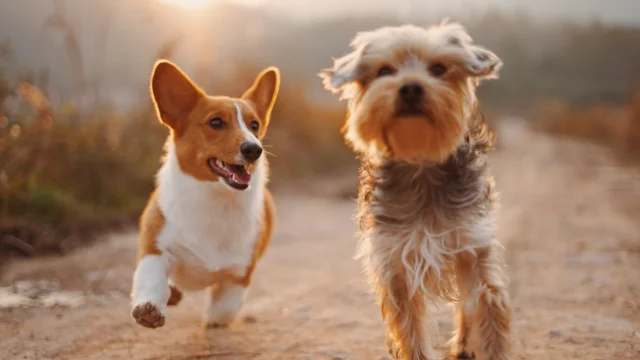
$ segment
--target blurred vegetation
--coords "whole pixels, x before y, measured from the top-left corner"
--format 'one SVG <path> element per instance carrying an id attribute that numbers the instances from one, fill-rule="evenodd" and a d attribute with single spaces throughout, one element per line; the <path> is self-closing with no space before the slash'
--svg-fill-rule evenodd
<path id="1" fill-rule="evenodd" d="M 640 164 L 640 88 L 628 97 L 627 103 L 621 104 L 613 104 L 601 102 L 578 107 L 559 100 L 549 100 L 541 105 L 538 117 L 533 125 L 538 130 L 563 136 L 576 137 L 596 142 L 611 148 L 618 153 L 623 161 L 636 165 Z"/>
<path id="2" fill-rule="evenodd" d="M 115 226 L 131 224 L 137 219 L 153 187 L 167 131 L 156 119 L 146 90 L 140 88 L 138 106 L 126 111 L 103 99 L 88 108 L 74 100 L 91 85 L 85 78 L 80 42 L 76 37 L 77 31 L 66 18 L 63 11 L 58 8 L 45 25 L 63 33 L 67 61 L 71 64 L 74 93 L 67 101 L 51 102 L 45 89 L 51 89 L 48 70 L 7 72 L 6 68 L 17 69 L 11 43 L 0 43 L 0 259 L 9 252 L 29 255 L 62 251 L 93 238 L 92 234 Z M 640 28 L 604 26 L 598 23 L 582 25 L 571 24 L 541 25 L 521 16 L 508 16 L 492 13 L 483 18 L 463 21 L 477 41 L 498 53 L 506 63 L 500 81 L 487 82 L 481 89 L 480 97 L 493 114 L 501 111 L 528 113 L 531 108 L 542 109 L 533 117 L 537 129 L 557 134 L 587 138 L 612 146 L 626 154 L 638 153 L 640 146 L 640 92 L 630 93 L 640 78 Z M 347 51 L 348 41 L 356 31 L 383 25 L 380 19 L 345 19 L 332 22 L 298 27 L 294 34 L 290 28 L 278 28 L 247 47 L 249 52 L 230 60 L 222 56 L 216 60 L 233 64 L 234 77 L 223 81 L 215 77 L 215 71 L 200 68 L 192 77 L 206 89 L 238 97 L 265 65 L 277 64 L 283 72 L 282 86 L 265 144 L 270 155 L 273 187 L 286 186 L 290 179 L 330 174 L 355 164 L 354 155 L 344 144 L 340 133 L 345 107 L 320 89 L 320 82 L 315 75 L 319 69 L 330 65 L 331 58 Z M 143 75 L 147 79 L 152 62 L 158 58 L 173 58 L 181 43 L 176 36 L 155 50 Z M 400 23 L 392 18 L 386 24 Z"/>
<path id="3" fill-rule="evenodd" d="M 27 243 L 17 250 L 24 253 L 59 251 L 72 247 L 95 230 L 131 223 L 136 220 L 154 187 L 154 176 L 160 165 L 163 144 L 169 131 L 158 122 L 150 102 L 145 106 L 123 114 L 107 104 L 85 112 L 79 111 L 71 102 L 54 109 L 39 88 L 23 81 L 13 88 L 14 97 L 21 100 L 19 110 L 10 116 L 0 115 L 0 236 L 13 247 L 21 240 Z M 271 181 L 276 186 L 287 179 L 324 173 L 353 162 L 353 157 L 343 143 L 339 130 L 344 118 L 344 112 L 340 107 L 326 108 L 309 102 L 302 86 L 288 85 L 281 90 L 265 143 L 272 169 Z M 243 72 L 247 76 L 229 85 L 230 91 L 239 94 L 251 84 L 260 69 L 256 67 L 247 67 Z M 5 82 L 3 89 L 12 89 Z"/>
<path id="4" fill-rule="evenodd" d="M 132 220 L 153 187 L 152 173 L 156 170 L 163 133 L 146 108 L 130 114 L 121 114 L 106 105 L 89 113 L 79 112 L 71 102 L 53 109 L 40 89 L 24 81 L 15 87 L 15 93 L 21 100 L 18 111 L 10 116 L 0 116 L 0 235 L 10 235 L 24 240 L 41 250 L 62 250 L 66 245 L 54 240 L 60 237 L 72 242 L 77 241 L 76 232 L 84 232 Z"/>

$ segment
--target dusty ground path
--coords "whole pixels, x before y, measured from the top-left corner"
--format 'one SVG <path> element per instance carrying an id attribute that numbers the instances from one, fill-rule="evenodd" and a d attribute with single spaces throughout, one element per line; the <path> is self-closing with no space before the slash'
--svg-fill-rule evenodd
<path id="1" fill-rule="evenodd" d="M 355 224 L 351 221 L 355 203 L 329 194 L 291 193 L 276 196 L 279 218 L 273 243 L 259 268 L 243 317 L 226 330 L 206 330 L 199 327 L 202 294 L 189 295 L 178 308 L 170 308 L 165 328 L 151 330 L 138 326 L 131 320 L 128 296 L 135 255 L 136 233 L 112 236 L 106 241 L 61 258 L 22 260 L 9 265 L 0 281 L 0 312 L 0 359 L 334 359 L 386 359 L 382 323 L 357 264 L 353 261 Z M 640 171 L 614 169 L 612 158 L 601 148 L 581 143 L 553 139 L 527 132 L 514 121 L 503 130 L 503 148 L 493 156 L 492 165 L 503 199 L 500 215 L 500 236 L 506 247 L 515 313 L 513 322 L 516 359 L 604 359 L 640 359 Z M 451 330 L 450 308 L 443 306 L 435 312 L 440 334 L 440 348 Z"/>

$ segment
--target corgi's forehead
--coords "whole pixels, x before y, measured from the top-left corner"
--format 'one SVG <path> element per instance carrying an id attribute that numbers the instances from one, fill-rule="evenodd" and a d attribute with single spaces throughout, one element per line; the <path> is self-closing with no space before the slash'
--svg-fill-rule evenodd
<path id="1" fill-rule="evenodd" d="M 220 97 L 208 96 L 204 97 L 198 107 L 198 113 L 203 116 L 216 116 L 229 119 L 234 119 L 237 115 L 237 110 L 235 105 L 233 99 L 226 97 Z"/>
<path id="2" fill-rule="evenodd" d="M 226 121 L 236 123 L 236 120 L 241 119 L 244 121 L 258 120 L 256 111 L 251 103 L 243 99 L 220 96 L 207 96 L 202 100 L 197 109 L 195 117 L 200 118 L 204 117 L 208 118 L 219 117 Z"/>

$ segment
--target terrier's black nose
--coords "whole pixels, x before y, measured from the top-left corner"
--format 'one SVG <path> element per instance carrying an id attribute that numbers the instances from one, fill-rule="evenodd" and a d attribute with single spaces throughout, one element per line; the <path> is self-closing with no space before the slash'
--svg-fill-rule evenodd
<path id="1" fill-rule="evenodd" d="M 420 84 L 416 82 L 410 82 L 412 83 L 407 83 L 400 87 L 399 94 L 402 100 L 408 103 L 415 103 L 420 101 L 425 92 L 424 87 Z"/>
<path id="2" fill-rule="evenodd" d="M 263 150 L 261 146 L 255 143 L 251 142 L 244 142 L 240 147 L 240 151 L 242 155 L 246 160 L 250 162 L 254 162 L 258 160 L 261 155 Z"/>

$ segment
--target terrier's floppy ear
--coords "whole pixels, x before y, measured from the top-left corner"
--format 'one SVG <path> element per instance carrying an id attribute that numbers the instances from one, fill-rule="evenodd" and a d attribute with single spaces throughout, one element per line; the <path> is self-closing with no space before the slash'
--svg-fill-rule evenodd
<path id="1" fill-rule="evenodd" d="M 499 70 L 501 69 L 503 64 L 500 58 L 492 52 L 480 46 L 468 45 L 466 50 L 467 50 L 466 68 L 470 75 L 484 79 L 490 79 L 497 78 Z"/>
<path id="2" fill-rule="evenodd" d="M 179 130 L 182 119 L 188 115 L 200 99 L 205 96 L 204 92 L 177 66 L 168 60 L 160 60 L 155 63 L 152 73 L 150 83 L 150 88 L 151 96 L 154 102 L 158 116 L 163 123 L 175 130 Z"/>
<path id="3" fill-rule="evenodd" d="M 464 70 L 468 75 L 480 79 L 484 79 L 497 78 L 498 73 L 502 66 L 502 62 L 498 56 L 492 52 L 480 46 L 474 45 L 471 37 L 463 26 L 458 23 L 451 22 L 446 18 L 433 30 L 437 31 L 439 36 L 443 36 L 446 40 L 448 47 L 461 62 Z"/>
<path id="4" fill-rule="evenodd" d="M 242 96 L 242 98 L 247 100 L 253 104 L 258 114 L 263 120 L 266 126 L 269 121 L 270 114 L 275 103 L 279 91 L 280 83 L 280 73 L 278 68 L 272 66 L 265 69 L 257 76 L 252 85 Z"/>
<path id="5" fill-rule="evenodd" d="M 333 67 L 324 69 L 318 74 L 321 78 L 325 89 L 333 93 L 337 93 L 343 91 L 345 87 L 358 79 L 358 68 L 360 64 L 360 60 L 365 51 L 368 46 L 361 39 L 363 33 L 359 33 L 350 45 L 355 49 L 353 51 L 339 58 L 333 58 L 334 62 Z"/>

